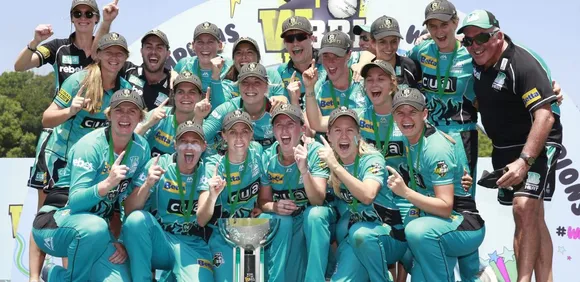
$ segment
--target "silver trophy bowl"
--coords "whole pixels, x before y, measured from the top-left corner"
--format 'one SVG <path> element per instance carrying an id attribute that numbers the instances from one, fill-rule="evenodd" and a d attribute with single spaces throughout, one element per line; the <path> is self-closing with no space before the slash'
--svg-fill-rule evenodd
<path id="1" fill-rule="evenodd" d="M 218 220 L 218 228 L 223 237 L 228 243 L 234 247 L 240 247 L 246 250 L 251 251 L 267 246 L 269 244 L 277 230 L 279 221 L 278 219 L 256 218 L 226 218 Z"/>

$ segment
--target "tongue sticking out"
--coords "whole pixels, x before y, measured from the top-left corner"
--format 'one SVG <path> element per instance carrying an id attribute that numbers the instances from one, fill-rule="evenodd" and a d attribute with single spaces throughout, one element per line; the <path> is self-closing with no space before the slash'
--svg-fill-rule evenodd
<path id="1" fill-rule="evenodd" d="M 194 160 L 194 155 L 192 154 L 186 154 L 185 157 L 185 162 L 188 164 L 192 164 Z"/>

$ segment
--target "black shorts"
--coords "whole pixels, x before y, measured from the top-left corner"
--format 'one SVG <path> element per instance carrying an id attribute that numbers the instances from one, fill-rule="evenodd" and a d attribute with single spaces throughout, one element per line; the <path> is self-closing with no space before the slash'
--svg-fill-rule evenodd
<path id="1" fill-rule="evenodd" d="M 37 189 L 47 189 L 49 186 L 49 180 L 50 178 L 47 163 L 45 156 L 45 152 L 46 146 L 51 135 L 53 130 L 51 129 L 43 129 L 39 135 L 39 139 L 37 143 L 35 161 L 33 165 L 30 170 L 30 175 L 26 186 Z"/>
<path id="2" fill-rule="evenodd" d="M 473 182 L 476 183 L 475 179 L 477 174 L 477 168 L 476 170 L 478 158 L 478 138 L 479 132 L 476 130 L 472 130 L 470 131 L 463 131 L 460 133 L 466 156 L 471 175 L 474 180 Z"/>
<path id="3" fill-rule="evenodd" d="M 545 148 L 536 159 L 535 163 L 529 170 L 522 183 L 513 187 L 513 190 L 502 189 L 498 189 L 498 202 L 503 205 L 512 205 L 514 197 L 518 197 L 522 196 L 537 199 L 542 199 L 550 202 L 555 190 L 555 173 L 556 167 L 555 165 L 561 151 L 559 147 L 548 145 Z M 502 168 L 518 159 L 521 153 L 522 147 L 514 147 L 516 148 L 502 149 L 494 148 L 492 154 L 492 163 L 495 170 Z"/>

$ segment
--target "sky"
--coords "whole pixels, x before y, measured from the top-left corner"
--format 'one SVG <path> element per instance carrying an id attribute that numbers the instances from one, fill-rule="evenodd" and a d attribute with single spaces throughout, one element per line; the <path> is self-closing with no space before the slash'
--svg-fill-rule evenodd
<path id="1" fill-rule="evenodd" d="M 580 44 L 578 33 L 574 27 L 576 23 L 572 21 L 580 12 L 580 1 L 570 0 L 554 0 L 548 1 L 536 0 L 457 0 L 454 3 L 457 9 L 465 13 L 478 9 L 485 9 L 494 13 L 503 31 L 519 43 L 525 45 L 540 54 L 550 67 L 553 76 L 560 84 L 569 98 L 576 100 L 575 104 L 580 105 L 580 91 L 574 90 L 576 70 L 574 61 L 580 61 L 580 53 L 577 49 Z M 41 23 L 52 24 L 55 32 L 52 38 L 66 38 L 71 30 L 68 13 L 71 1 L 67 0 L 44 1 L 32 0 L 30 1 L 4 1 L 0 14 L 1 37 L 3 42 L 0 47 L 3 56 L 0 56 L 0 72 L 12 71 L 14 62 L 19 53 L 33 37 L 34 28 Z M 147 31 L 159 25 L 168 19 L 204 1 L 198 0 L 161 1 L 157 0 L 119 0 L 120 15 L 113 25 L 112 31 L 121 31 L 129 43 L 136 41 Z M 50 67 L 46 66 L 36 71 L 43 74 L 51 71 Z M 96 0 L 101 10 L 109 1 Z M 241 0 L 242 4 L 246 1 L 260 1 L 258 0 Z"/>

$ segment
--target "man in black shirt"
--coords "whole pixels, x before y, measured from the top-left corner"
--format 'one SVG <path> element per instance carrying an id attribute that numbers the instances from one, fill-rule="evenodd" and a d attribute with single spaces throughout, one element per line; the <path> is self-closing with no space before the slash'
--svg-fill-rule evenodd
<path id="1" fill-rule="evenodd" d="M 556 96 L 553 91 L 548 69 L 543 60 L 533 52 L 515 43 L 499 29 L 499 23 L 492 13 L 478 9 L 467 16 L 458 32 L 465 35 L 463 43 L 473 58 L 475 83 L 474 88 L 484 127 L 493 144 L 492 162 L 495 170 L 503 169 L 503 174 L 496 183 L 499 188 L 498 199 L 501 204 L 508 205 L 513 204 L 513 213 L 516 227 L 514 245 L 518 274 L 518 281 L 530 281 L 534 271 L 536 281 L 552 281 L 552 242 L 544 218 L 544 208 L 543 201 L 550 201 L 555 187 L 555 162 L 562 146 L 562 130 Z"/>

